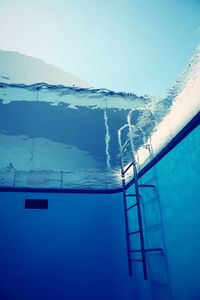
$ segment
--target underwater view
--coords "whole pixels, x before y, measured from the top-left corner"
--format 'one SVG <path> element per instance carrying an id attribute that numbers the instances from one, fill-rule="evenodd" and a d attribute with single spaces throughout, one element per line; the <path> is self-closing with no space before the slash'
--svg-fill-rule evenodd
<path id="1" fill-rule="evenodd" d="M 194 99 L 193 104 L 187 102 L 192 93 L 197 93 L 198 86 L 200 79 L 200 55 L 198 50 L 197 53 L 192 57 L 183 73 L 172 88 L 168 91 L 165 97 L 138 96 L 132 93 L 114 92 L 110 90 L 81 87 L 75 86 L 69 87 L 62 85 L 55 85 L 44 83 L 25 84 L 21 83 L 7 83 L 14 80 L 7 72 L 1 73 L 0 92 L 0 183 L 1 187 L 24 187 L 69 189 L 101 189 L 106 190 L 119 188 L 121 184 L 118 133 L 119 128 L 126 124 L 128 115 L 131 110 L 131 123 L 134 127 L 134 149 L 145 152 L 140 160 L 141 168 L 149 157 L 148 150 L 143 148 L 147 144 L 155 148 L 154 155 L 173 138 L 177 125 L 170 125 L 170 113 L 178 103 L 181 108 L 180 118 L 177 122 L 179 130 L 194 116 L 200 105 L 198 99 Z M 155 131 L 159 132 L 159 140 L 151 140 Z M 127 133 L 122 137 L 125 143 L 127 139 Z M 167 118 L 166 123 L 162 124 L 163 118 Z M 164 126 L 164 134 L 160 128 Z M 1 55 L 6 55 L 2 50 Z M 127 163 L 131 159 L 127 157 Z M 175 109 L 176 118 L 177 114 Z"/>
<path id="2" fill-rule="evenodd" d="M 99 1 L 83 0 L 0 0 L 0 224 L 0 300 L 200 300 L 200 104 L 200 0 L 103 0 Z"/>

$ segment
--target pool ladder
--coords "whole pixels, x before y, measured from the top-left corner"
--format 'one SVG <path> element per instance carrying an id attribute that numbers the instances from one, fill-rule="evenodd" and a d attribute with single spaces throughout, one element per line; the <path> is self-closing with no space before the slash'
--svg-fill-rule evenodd
<path id="1" fill-rule="evenodd" d="M 134 126 L 129 123 L 121 127 L 118 131 L 118 136 L 120 149 L 121 167 L 122 184 L 123 192 L 123 199 L 125 220 L 126 240 L 127 244 L 128 266 L 129 272 L 129 276 L 132 276 L 133 272 L 132 269 L 132 265 L 134 262 L 138 263 L 142 263 L 144 279 L 147 280 L 148 278 L 147 262 L 146 253 L 150 252 L 163 251 L 163 248 L 152 248 L 146 249 L 145 246 L 144 231 L 143 226 L 141 206 L 141 201 L 140 188 L 150 188 L 155 190 L 155 186 L 148 184 L 138 184 L 138 178 L 137 165 L 135 157 L 135 151 L 133 141 L 133 132 Z M 138 227 L 136 230 L 132 231 L 129 230 L 129 220 L 128 215 L 133 209 L 137 210 Z M 134 178 L 134 185 L 135 189 L 134 193 L 127 194 L 126 189 L 127 191 L 126 184 L 126 175 L 129 170 L 130 173 L 131 167 L 133 171 L 132 175 Z M 124 161 L 123 157 L 129 145 L 131 146 L 131 151 L 132 161 L 128 165 L 124 167 Z M 139 249 L 131 249 L 131 242 L 130 237 L 135 235 L 139 235 L 139 242 L 140 246 Z M 122 143 L 122 132 L 124 129 L 128 129 L 129 137 L 123 145 Z M 133 259 L 132 256 L 133 253 L 141 253 L 141 259 Z M 131 199 L 130 197 L 135 199 L 134 204 L 128 206 L 127 202 L 127 198 Z"/>

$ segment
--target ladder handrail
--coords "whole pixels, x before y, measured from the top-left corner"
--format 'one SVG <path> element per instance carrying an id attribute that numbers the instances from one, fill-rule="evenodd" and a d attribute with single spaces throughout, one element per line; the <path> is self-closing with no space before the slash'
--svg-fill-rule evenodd
<path id="1" fill-rule="evenodd" d="M 128 128 L 130 142 L 131 146 L 132 162 L 129 166 L 133 166 L 133 173 L 135 181 L 135 189 L 136 203 L 138 219 L 139 230 L 135 231 L 139 233 L 140 239 L 141 251 L 142 259 L 141 261 L 143 265 L 144 279 L 147 279 L 147 265 L 145 253 L 144 238 L 143 229 L 142 218 L 140 200 L 139 188 L 138 184 L 137 171 L 135 156 L 135 149 L 133 141 L 134 137 L 133 136 L 133 128 L 136 127 L 129 123 L 122 126 L 118 131 L 118 136 L 120 149 L 121 165 L 122 184 L 123 188 L 124 209 L 125 213 L 126 238 L 127 242 L 128 261 L 129 267 L 129 275 L 132 276 L 132 267 L 131 262 L 133 261 L 131 257 L 130 246 L 130 235 L 128 223 L 127 208 L 126 194 L 125 185 L 125 178 L 124 176 L 129 167 L 124 171 L 123 164 L 123 153 L 122 148 L 123 150 L 124 145 L 122 145 L 122 132 L 123 130 Z"/>
<path id="2" fill-rule="evenodd" d="M 150 151 L 150 145 L 148 144 L 145 145 L 145 135 L 143 130 L 137 126 L 131 125 L 131 118 L 132 114 L 135 109 L 134 109 L 129 112 L 127 119 L 127 124 L 123 125 L 118 131 L 118 138 L 120 150 L 121 166 L 121 172 L 123 192 L 123 199 L 125 219 L 126 239 L 127 245 L 128 265 L 129 271 L 129 275 L 132 276 L 132 262 L 142 262 L 144 278 L 146 281 L 148 278 L 147 267 L 146 252 L 157 251 L 162 251 L 162 248 L 157 248 L 145 249 L 145 245 L 143 225 L 141 203 L 141 196 L 138 189 L 145 187 L 152 188 L 156 189 L 154 185 L 140 184 L 138 182 L 138 177 L 137 162 L 134 156 L 138 153 L 135 150 L 133 129 L 137 128 L 141 130 L 143 135 L 144 147 Z M 126 194 L 126 179 L 125 174 L 131 167 L 133 168 L 134 184 L 135 190 L 135 194 Z M 138 229 L 133 231 L 129 231 L 128 212 L 135 208 L 137 209 Z M 131 147 L 131 151 L 132 161 L 124 168 L 123 156 L 127 147 L 130 142 Z M 140 241 L 140 249 L 131 249 L 130 235 L 134 235 L 139 233 Z M 124 144 L 122 144 L 122 132 L 128 128 L 128 133 L 129 137 L 126 140 Z M 127 197 L 131 197 L 129 196 L 135 197 L 135 203 L 130 206 L 127 206 Z M 135 253 L 136 252 L 141 252 L 141 259 L 134 259 L 131 257 L 131 253 Z"/>
<path id="3" fill-rule="evenodd" d="M 123 168 L 123 151 L 129 139 L 131 145 L 131 149 L 132 159 L 133 164 L 136 165 L 135 155 L 135 151 L 133 141 L 133 134 L 132 130 L 136 127 L 132 125 L 128 124 L 123 125 L 122 127 L 118 129 L 118 138 L 120 149 L 121 166 L 122 170 Z M 122 131 L 128 127 L 129 137 L 123 145 L 122 143 Z"/>

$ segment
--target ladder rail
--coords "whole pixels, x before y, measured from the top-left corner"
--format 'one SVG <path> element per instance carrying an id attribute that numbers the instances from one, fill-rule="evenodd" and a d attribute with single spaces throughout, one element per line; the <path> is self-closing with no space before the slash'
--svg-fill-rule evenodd
<path id="1" fill-rule="evenodd" d="M 123 197 L 124 211 L 125 219 L 126 237 L 127 249 L 128 261 L 129 275 L 132 276 L 132 261 L 134 261 L 131 257 L 130 235 L 137 233 L 139 233 L 140 239 L 141 251 L 142 257 L 141 261 L 143 265 L 144 279 L 147 279 L 147 269 L 146 258 L 144 248 L 144 237 L 143 232 L 142 219 L 140 203 L 140 197 L 138 183 L 137 174 L 136 161 L 134 156 L 135 154 L 134 146 L 133 141 L 133 131 L 132 133 L 133 126 L 128 125 L 130 124 L 126 124 L 120 128 L 118 132 L 118 136 L 120 148 L 121 168 L 122 183 L 123 189 Z M 133 232 L 129 232 L 128 216 L 127 211 L 131 209 L 127 207 L 126 186 L 126 184 L 124 175 L 132 166 L 133 168 L 133 172 L 135 180 L 135 192 L 134 196 L 136 197 L 136 203 L 130 208 L 135 207 L 137 207 L 137 211 L 138 219 L 139 230 L 137 230 Z M 123 159 L 124 149 L 126 148 L 127 142 L 127 141 L 130 142 L 131 147 L 132 161 L 124 171 L 124 163 Z M 128 128 L 129 135 L 129 139 L 127 140 L 126 141 L 124 145 L 122 145 L 122 141 L 121 137 L 122 131 L 127 128 Z"/>
<path id="2" fill-rule="evenodd" d="M 126 197 L 125 180 L 124 176 L 122 173 L 122 178 L 123 194 L 123 203 L 124 209 L 125 225 L 126 238 L 127 250 L 128 262 L 128 266 L 129 276 L 132 276 L 132 268 L 131 255 L 131 251 L 130 238 L 128 232 L 129 232 L 128 215 L 126 212 L 128 208 L 127 205 Z"/>
<path id="3" fill-rule="evenodd" d="M 134 141 L 133 131 L 134 127 L 131 123 L 131 118 L 132 110 L 128 115 L 128 123 L 121 127 L 118 131 L 118 138 L 120 149 L 121 166 L 121 170 L 123 193 L 123 200 L 125 221 L 126 237 L 127 248 L 128 262 L 129 275 L 132 276 L 132 262 L 142 262 L 144 278 L 146 280 L 148 279 L 147 264 L 146 253 L 154 251 L 162 251 L 162 248 L 157 248 L 145 249 L 145 242 L 143 225 L 141 205 L 141 196 L 139 192 L 139 188 L 151 188 L 155 189 L 154 185 L 143 185 L 138 182 L 137 162 L 135 158 L 136 152 L 134 146 L 133 139 Z M 126 182 L 125 175 L 132 166 L 133 170 L 133 174 L 135 181 L 135 194 L 126 194 Z M 137 213 L 138 225 L 139 229 L 131 232 L 129 230 L 128 212 L 133 208 L 137 208 Z M 134 235 L 139 233 L 140 245 L 140 249 L 132 250 L 131 245 L 130 236 Z M 130 142 L 131 149 L 131 157 L 132 161 L 124 169 L 124 164 L 123 155 L 125 155 L 125 151 Z M 124 129 L 128 129 L 129 138 L 122 145 L 122 132 Z M 132 259 L 131 253 L 141 252 L 141 259 Z M 127 205 L 127 197 L 132 197 L 136 200 L 135 203 L 130 206 Z"/>
<path id="4" fill-rule="evenodd" d="M 145 246 L 144 237 L 143 226 L 141 210 L 141 205 L 139 191 L 138 182 L 137 171 L 135 166 L 134 170 L 135 186 L 136 197 L 137 207 L 138 220 L 140 233 L 140 243 L 141 247 L 142 263 L 143 267 L 144 279 L 147 280 L 147 265 L 145 251 Z"/>
<path id="5" fill-rule="evenodd" d="M 131 123 L 131 116 L 133 111 L 130 111 L 127 118 L 129 131 L 132 154 L 133 168 L 133 173 L 135 181 L 135 189 L 137 208 L 138 222 L 140 233 L 140 243 L 141 247 L 142 263 L 143 269 L 144 279 L 147 280 L 147 265 L 145 251 L 145 246 L 144 237 L 143 226 L 141 208 L 140 195 L 139 190 L 139 186 L 138 179 L 136 162 L 135 157 L 135 149 L 133 141 L 134 140 L 133 131 L 133 126 Z"/>

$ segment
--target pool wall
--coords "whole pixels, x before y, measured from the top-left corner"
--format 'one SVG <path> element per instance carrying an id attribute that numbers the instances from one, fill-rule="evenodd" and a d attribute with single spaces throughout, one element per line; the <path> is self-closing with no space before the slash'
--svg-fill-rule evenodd
<path id="1" fill-rule="evenodd" d="M 199 149 L 200 128 L 197 127 L 169 153 L 144 175 L 140 178 L 140 182 L 155 184 L 156 192 L 150 189 L 142 190 L 142 202 L 146 247 L 162 247 L 165 252 L 148 254 L 148 262 L 149 280 L 144 282 L 141 264 L 133 264 L 133 278 L 128 277 L 128 269 L 122 196 L 121 194 L 106 195 L 68 194 L 42 194 L 17 192 L 0 192 L 0 237 L 1 241 L 0 254 L 0 299 L 5 300 L 17 299 L 24 300 L 44 300 L 59 299 L 80 300 L 84 299 L 91 300 L 109 299 L 114 300 L 200 300 L 200 287 L 199 283 L 200 273 L 200 195 L 199 175 L 200 163 Z M 40 198 L 49 200 L 49 210 L 24 210 L 24 203 L 26 198 Z M 133 247 L 137 246 L 137 242 L 133 241 Z M 134 223 L 133 219 L 130 215 L 130 222 Z"/>
<path id="2" fill-rule="evenodd" d="M 2 193 L 0 195 L 0 246 L 0 300 L 7 300 L 17 299 L 24 300 L 47 300 L 64 299 L 75 300 L 130 299 L 146 299 L 149 291 L 149 282 L 146 282 L 144 291 L 139 289 L 138 279 L 128 278 L 128 269 L 126 249 L 122 194 L 110 195 L 39 194 L 23 193 Z M 49 210 L 24 209 L 24 203 L 26 198 L 49 200 Z M 140 296 L 144 293 L 144 297 Z"/>
<path id="3" fill-rule="evenodd" d="M 141 192 L 146 244 L 146 248 L 161 247 L 164 249 L 164 253 L 152 253 L 147 255 L 149 267 L 149 280 L 151 287 L 152 299 L 196 300 L 200 299 L 200 250 L 200 186 L 199 182 L 200 178 L 200 125 L 191 132 L 191 133 L 144 175 L 140 179 L 140 183 L 153 184 L 156 186 L 156 193 L 153 189 L 143 188 Z M 136 274 L 141 266 L 135 265 Z M 141 290 L 143 283 L 141 276 Z M 132 222 L 133 217 L 129 217 Z"/>

